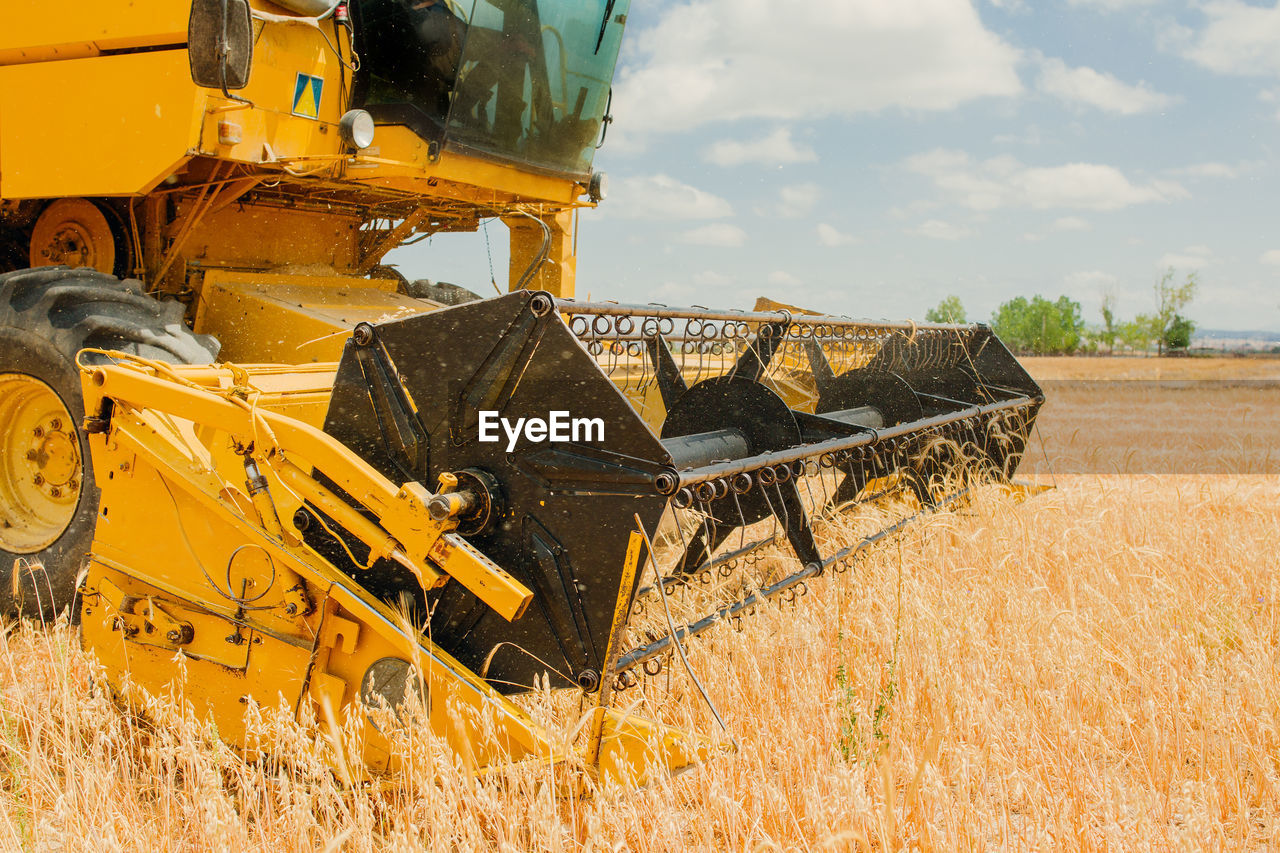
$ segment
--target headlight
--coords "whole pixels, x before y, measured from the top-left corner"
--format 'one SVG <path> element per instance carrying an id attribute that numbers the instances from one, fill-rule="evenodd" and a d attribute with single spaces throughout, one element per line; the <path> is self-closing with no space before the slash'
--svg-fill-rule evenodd
<path id="1" fill-rule="evenodd" d="M 357 109 L 346 112 L 340 119 L 338 125 L 340 136 L 347 145 L 358 150 L 369 147 L 373 143 L 375 130 L 373 118 L 367 111 Z"/>
<path id="2" fill-rule="evenodd" d="M 602 172 L 592 172 L 588 186 L 588 195 L 591 201 L 598 203 L 602 201 L 607 197 L 608 189 L 608 178 L 606 173 Z"/>

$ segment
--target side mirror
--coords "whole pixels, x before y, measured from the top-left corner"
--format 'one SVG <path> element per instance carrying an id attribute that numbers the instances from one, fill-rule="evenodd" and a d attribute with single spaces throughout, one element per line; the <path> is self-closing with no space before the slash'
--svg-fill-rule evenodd
<path id="1" fill-rule="evenodd" d="M 220 89 L 224 92 L 234 89 L 242 89 L 248 84 L 251 68 L 253 45 L 253 30 L 248 0 L 193 0 L 188 29 L 188 49 L 192 81 L 202 87 Z"/>

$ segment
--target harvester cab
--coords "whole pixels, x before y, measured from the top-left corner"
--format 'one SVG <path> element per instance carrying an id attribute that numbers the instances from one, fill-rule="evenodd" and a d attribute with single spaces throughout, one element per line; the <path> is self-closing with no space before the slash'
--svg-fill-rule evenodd
<path id="1" fill-rule="evenodd" d="M 0 451 L 0 544 L 28 595 L 8 608 L 47 612 L 74 602 L 84 637 L 117 687 L 177 690 L 249 756 L 268 749 L 245 724 L 245 705 L 281 706 L 301 720 L 346 717 L 361 733 L 363 765 L 377 773 L 397 766 L 383 711 L 404 706 L 480 771 L 524 760 L 578 759 L 606 774 L 638 781 L 705 761 L 717 743 L 615 708 L 615 694 L 657 670 L 693 637 L 854 562 L 860 552 L 915 517 L 1014 474 L 1043 398 L 1038 387 L 987 327 L 855 321 L 765 303 L 748 312 L 574 301 L 573 218 L 605 195 L 591 159 L 608 120 L 611 81 L 627 10 L 626 0 L 361 0 L 355 3 L 176 0 L 145 9 L 92 4 L 55 26 L 32 5 L 0 39 L 0 243 L 19 270 L 0 276 L 0 413 L 12 427 Z M 471 300 L 378 267 L 386 251 L 422 236 L 475 228 L 494 217 L 511 229 L 510 294 Z M 577 692 L 592 715 L 571 755 L 530 712 L 525 695 L 546 688 Z M 68 125 L 31 93 L 67 80 L 117 93 Z M 78 142 L 95 116 L 126 128 L 87 163 Z M 871 530 L 858 527 L 862 509 L 902 496 L 911 511 Z M 666 594 L 696 587 L 706 612 L 671 611 Z M 52 123 L 38 141 L 25 130 L 32 115 Z"/>
<path id="2" fill-rule="evenodd" d="M 436 0 L 374 0 L 353 5 L 354 47 L 362 62 L 352 95 L 376 121 L 406 125 L 431 144 L 450 146 L 551 173 L 587 176 L 608 105 L 611 80 L 625 19 L 626 4 L 489 0 L 465 4 Z"/>

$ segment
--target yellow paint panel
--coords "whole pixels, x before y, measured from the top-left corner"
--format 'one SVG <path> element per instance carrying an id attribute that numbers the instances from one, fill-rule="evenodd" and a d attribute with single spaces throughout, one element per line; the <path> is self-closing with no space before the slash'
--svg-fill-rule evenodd
<path id="1" fill-rule="evenodd" d="M 294 210 L 277 205 L 242 203 L 238 202 L 204 216 L 193 229 L 181 252 L 190 267 L 196 268 L 208 263 L 240 269 L 276 269 L 284 265 L 327 267 L 336 270 L 352 269 L 357 262 L 360 221 L 356 218 L 310 210 Z M 180 215 L 190 208 L 185 204 L 180 207 Z"/>
<path id="2" fill-rule="evenodd" d="M 212 272 L 205 276 L 195 327 L 199 333 L 216 335 L 222 344 L 220 359 L 229 361 L 294 363 L 338 360 L 351 328 L 361 321 L 379 322 L 438 309 L 435 303 L 414 299 L 395 292 L 395 282 L 365 279 Z"/>
<path id="3" fill-rule="evenodd" d="M 223 108 L 208 114 L 201 138 L 201 150 L 208 154 L 249 163 L 319 156 L 339 156 L 344 150 L 337 131 L 337 122 L 346 107 L 341 97 L 341 65 L 320 31 L 309 27 L 268 24 L 263 26 L 255 43 L 252 70 L 248 86 L 236 93 L 252 102 L 252 108 L 228 102 L 217 91 L 209 90 L 210 103 Z M 321 79 L 320 101 L 314 105 L 309 99 L 314 90 L 308 86 L 302 109 L 295 111 L 294 101 L 299 74 Z M 219 141 L 218 123 L 234 125 L 240 141 L 227 144 Z M 348 89 L 351 74 L 346 74 Z"/>
<path id="4" fill-rule="evenodd" d="M 145 2 L 115 3 L 98 0 L 63 0 L 55 4 L 44 0 L 4 0 L 4 26 L 0 28 L 0 63 L 34 61 L 66 53 L 74 47 L 104 49 L 165 44 L 186 43 L 190 0 L 149 0 Z M 46 49 L 60 46 L 58 52 Z"/>
<path id="5" fill-rule="evenodd" d="M 406 127 L 395 125 L 377 125 L 373 146 L 359 153 L 353 166 L 348 167 L 347 176 L 352 181 L 463 200 L 493 203 L 510 200 L 514 197 L 566 205 L 574 204 L 585 190 L 574 181 L 521 171 L 513 167 L 470 156 L 445 152 L 434 163 L 428 160 L 427 144 Z"/>
<path id="6" fill-rule="evenodd" d="M 0 191 L 6 199 L 132 194 L 146 192 L 174 170 L 196 144 L 204 97 L 191 82 L 185 49 L 0 67 Z"/>

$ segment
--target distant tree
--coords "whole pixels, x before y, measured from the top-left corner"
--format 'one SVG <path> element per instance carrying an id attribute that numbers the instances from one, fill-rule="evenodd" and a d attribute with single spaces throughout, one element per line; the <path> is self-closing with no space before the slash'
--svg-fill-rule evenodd
<path id="1" fill-rule="evenodd" d="M 1114 293 L 1106 293 L 1102 298 L 1101 311 L 1104 323 L 1102 328 L 1096 336 L 1099 342 L 1107 346 L 1108 353 L 1113 353 L 1117 334 L 1115 311 L 1116 298 Z"/>
<path id="2" fill-rule="evenodd" d="M 1071 354 L 1079 348 L 1085 330 L 1079 303 L 1062 296 L 1052 302 L 1038 295 L 1029 300 L 1022 296 L 1005 302 L 996 309 L 992 319 L 993 329 L 1009 346 L 1018 351 L 1036 354 Z"/>
<path id="3" fill-rule="evenodd" d="M 1159 355 L 1163 355 L 1168 334 L 1175 319 L 1194 298 L 1198 285 L 1198 278 L 1195 272 L 1189 273 L 1182 284 L 1175 283 L 1175 271 L 1171 266 L 1161 276 L 1154 286 L 1156 312 L 1153 316 L 1152 336 L 1157 343 Z"/>
<path id="4" fill-rule="evenodd" d="M 1165 331 L 1163 341 L 1165 352 L 1171 354 L 1184 354 L 1191 344 L 1191 340 L 1195 329 L 1195 323 L 1176 313 Z"/>
<path id="5" fill-rule="evenodd" d="M 927 322 L 936 323 L 945 323 L 962 324 L 967 322 L 965 309 L 959 297 L 954 295 L 948 295 L 937 306 L 926 311 L 925 318 Z"/>
<path id="6" fill-rule="evenodd" d="M 1024 297 L 1017 297 L 1000 304 L 993 314 L 991 323 L 993 330 L 1012 350 L 1024 352 L 1030 350 L 1030 302 Z"/>
<path id="7" fill-rule="evenodd" d="M 1117 336 L 1121 343 L 1133 351 L 1148 351 L 1152 340 L 1152 328 L 1153 322 L 1150 316 L 1140 314 L 1133 320 L 1120 323 L 1117 327 Z"/>

